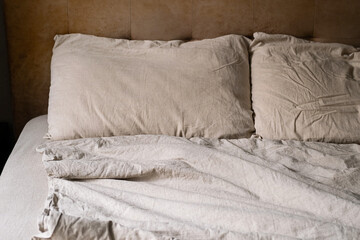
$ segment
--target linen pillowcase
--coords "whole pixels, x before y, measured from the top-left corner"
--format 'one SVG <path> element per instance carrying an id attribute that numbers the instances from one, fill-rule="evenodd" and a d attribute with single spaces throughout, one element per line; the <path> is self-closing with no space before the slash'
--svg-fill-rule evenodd
<path id="1" fill-rule="evenodd" d="M 51 65 L 51 82 L 48 113 L 49 137 L 54 140 L 121 135 L 158 134 L 187 137 L 230 138 L 249 137 L 254 131 L 251 106 L 248 53 L 249 40 L 242 36 L 230 35 L 213 39 L 189 42 L 175 41 L 134 41 L 119 39 L 111 39 L 79 34 L 56 35 Z"/>
<path id="2" fill-rule="evenodd" d="M 317 43 L 299 39 L 285 35 L 271 35 L 263 33 L 254 33 L 254 40 L 251 45 L 251 60 L 252 94 L 253 108 L 255 115 L 255 125 L 256 133 L 264 138 L 280 140 L 285 139 L 292 139 L 310 141 L 321 141 L 339 143 L 360 143 L 360 50 L 351 46 L 339 44 Z"/>

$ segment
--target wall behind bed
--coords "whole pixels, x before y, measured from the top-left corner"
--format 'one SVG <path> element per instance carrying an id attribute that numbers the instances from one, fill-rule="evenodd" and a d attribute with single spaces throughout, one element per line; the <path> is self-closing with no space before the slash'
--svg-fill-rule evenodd
<path id="1" fill-rule="evenodd" d="M 7 54 L 5 32 L 5 27 L 3 15 L 3 4 L 2 0 L 0 0 L 0 174 L 8 157 L 13 145 L 12 119 L 11 102 L 10 90 L 9 75 L 7 58 Z"/>
<path id="2" fill-rule="evenodd" d="M 14 121 L 16 132 L 20 132 L 26 122 L 33 117 L 46 113 L 50 80 L 50 61 L 54 34 L 73 33 L 77 32 L 117 38 L 142 39 L 198 39 L 209 38 L 232 33 L 250 36 L 253 32 L 258 31 L 289 34 L 318 41 L 333 42 L 340 42 L 360 46 L 360 0 L 225 0 L 55 0 L 5 0 L 5 10 L 9 52 L 14 112 Z"/>

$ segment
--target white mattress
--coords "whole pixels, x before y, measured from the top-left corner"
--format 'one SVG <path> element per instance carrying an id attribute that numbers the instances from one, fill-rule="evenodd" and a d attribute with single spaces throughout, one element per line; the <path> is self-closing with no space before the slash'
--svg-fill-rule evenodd
<path id="1" fill-rule="evenodd" d="M 0 178 L 0 239 L 4 240 L 9 239 L 29 239 L 38 232 L 37 218 L 40 216 L 44 206 L 44 201 L 47 195 L 47 177 L 41 159 L 41 155 L 34 150 L 40 144 L 46 141 L 43 137 L 47 130 L 47 116 L 40 116 L 28 122 L 19 138 L 19 139 L 7 162 Z"/>

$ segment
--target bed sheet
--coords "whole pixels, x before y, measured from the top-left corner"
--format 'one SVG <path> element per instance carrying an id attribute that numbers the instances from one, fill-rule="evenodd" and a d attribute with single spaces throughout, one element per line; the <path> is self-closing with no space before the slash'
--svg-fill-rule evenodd
<path id="1" fill-rule="evenodd" d="M 47 115 L 35 118 L 28 122 L 21 134 L 8 160 L 0 177 L 0 240 L 15 239 L 21 240 L 24 239 L 29 239 L 38 232 L 38 226 L 37 222 L 38 218 L 41 214 L 47 194 L 47 177 L 41 160 L 41 156 L 35 151 L 36 147 L 46 141 L 43 137 L 47 130 Z"/>
<path id="2" fill-rule="evenodd" d="M 158 239 L 192 239 L 196 238 L 209 239 L 287 239 L 295 237 L 306 238 L 321 236 L 325 239 L 356 239 L 360 237 L 360 145 L 352 144 L 345 145 L 291 141 L 271 141 L 254 138 L 227 140 L 188 139 L 163 136 L 131 136 L 84 139 L 48 143 L 43 137 L 47 129 L 47 119 L 45 115 L 31 120 L 24 129 L 0 177 L 0 239 L 29 239 L 36 234 L 41 239 L 52 234 L 53 239 L 63 239 L 64 232 L 75 234 L 68 239 L 77 239 L 80 230 L 86 239 L 103 234 L 104 239 L 111 236 Z M 38 235 L 38 218 L 43 235 Z M 48 193 L 47 173 L 51 176 Z M 41 154 L 35 152 L 36 147 L 43 155 L 41 162 Z"/>
<path id="3" fill-rule="evenodd" d="M 292 141 L 273 141 L 253 137 L 249 139 L 213 139 L 193 138 L 189 139 L 169 136 L 139 135 L 101 138 L 94 138 L 49 142 L 38 147 L 37 150 L 42 153 L 44 166 L 50 178 L 48 200 L 40 226 L 43 232 L 37 239 L 106 239 L 360 239 L 360 144 L 338 144 Z"/>

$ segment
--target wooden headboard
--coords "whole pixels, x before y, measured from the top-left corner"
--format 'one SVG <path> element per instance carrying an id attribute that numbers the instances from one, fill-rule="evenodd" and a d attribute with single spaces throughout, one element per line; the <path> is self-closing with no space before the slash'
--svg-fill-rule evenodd
<path id="1" fill-rule="evenodd" d="M 348 43 L 360 47 L 360 0 L 355 0 L 5 0 L 4 5 L 6 21 L 14 112 L 14 123 L 17 134 L 29 119 L 47 112 L 47 105 L 50 80 L 50 68 L 51 52 L 54 34 L 73 33 L 77 32 L 117 38 L 140 39 L 158 39 L 162 40 L 177 39 L 198 39 L 209 38 L 232 33 L 251 36 L 253 32 L 260 31 L 271 33 L 282 33 L 322 41 Z"/>

